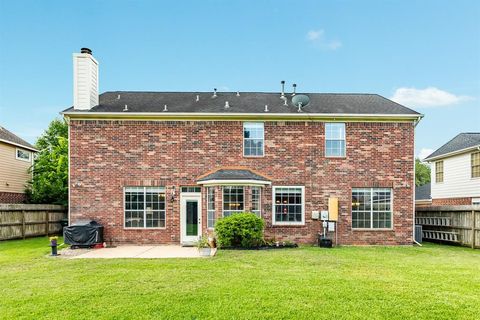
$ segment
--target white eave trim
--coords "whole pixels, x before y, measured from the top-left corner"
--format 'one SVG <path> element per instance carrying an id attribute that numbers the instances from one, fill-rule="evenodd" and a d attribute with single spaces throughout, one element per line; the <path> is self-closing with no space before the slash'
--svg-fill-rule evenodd
<path id="1" fill-rule="evenodd" d="M 249 180 L 235 179 L 229 180 L 217 179 L 214 179 L 210 180 L 198 181 L 197 184 L 207 186 L 229 185 L 242 186 L 256 186 L 271 185 L 271 181 L 261 180 Z"/>
<path id="2" fill-rule="evenodd" d="M 95 118 L 95 116 L 112 116 L 126 118 L 131 116 L 156 117 L 166 117 L 170 118 L 183 117 L 223 117 L 227 118 L 232 117 L 252 117 L 252 116 L 260 118 L 284 117 L 301 118 L 321 117 L 334 118 L 366 118 L 364 117 L 373 118 L 406 118 L 414 120 L 419 120 L 425 115 L 421 114 L 360 114 L 338 113 L 270 113 L 272 112 L 264 113 L 213 113 L 191 112 L 112 112 L 95 112 L 75 111 L 73 112 L 61 112 L 62 115 L 75 117 L 78 116 L 86 116 L 90 118 Z"/>
<path id="3" fill-rule="evenodd" d="M 20 144 L 7 140 L 3 139 L 0 139 L 0 142 L 3 142 L 7 144 L 13 145 L 17 147 L 25 149 L 30 151 L 37 152 L 38 152 L 38 150 L 34 148 L 33 148 Z"/>
<path id="4" fill-rule="evenodd" d="M 430 162 L 434 160 L 437 160 L 450 157 L 451 156 L 457 155 L 471 151 L 476 150 L 480 150 L 480 145 L 475 145 L 477 146 L 474 146 L 462 149 L 447 153 L 432 157 L 428 157 L 423 160 L 424 161 Z"/>

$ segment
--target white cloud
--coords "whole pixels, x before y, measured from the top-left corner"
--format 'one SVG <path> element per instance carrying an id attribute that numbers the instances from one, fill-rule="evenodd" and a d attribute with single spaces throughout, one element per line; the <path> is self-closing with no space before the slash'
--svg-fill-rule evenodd
<path id="1" fill-rule="evenodd" d="M 315 46 L 323 50 L 335 50 L 341 47 L 342 43 L 338 40 L 334 39 L 334 40 L 327 39 L 325 35 L 325 31 L 322 29 L 318 29 L 320 30 L 311 30 L 307 32 L 306 36 L 306 40 L 313 44 Z"/>
<path id="2" fill-rule="evenodd" d="M 428 87 L 424 89 L 409 88 L 403 87 L 397 89 L 394 94 L 390 99 L 396 102 L 407 106 L 414 107 L 438 107 L 452 105 L 465 101 L 473 99 L 467 96 L 459 96 L 449 92 L 441 90 L 435 87 Z"/>
<path id="3" fill-rule="evenodd" d="M 429 148 L 421 148 L 420 152 L 417 155 L 418 158 L 422 161 L 428 156 L 433 153 L 434 150 Z"/>

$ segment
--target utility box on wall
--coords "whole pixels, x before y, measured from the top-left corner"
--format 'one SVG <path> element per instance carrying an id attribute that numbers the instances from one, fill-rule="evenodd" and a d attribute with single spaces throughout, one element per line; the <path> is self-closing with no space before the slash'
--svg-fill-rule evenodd
<path id="1" fill-rule="evenodd" d="M 338 198 L 334 198 L 330 197 L 328 201 L 328 207 L 329 217 L 329 221 L 338 221 Z"/>

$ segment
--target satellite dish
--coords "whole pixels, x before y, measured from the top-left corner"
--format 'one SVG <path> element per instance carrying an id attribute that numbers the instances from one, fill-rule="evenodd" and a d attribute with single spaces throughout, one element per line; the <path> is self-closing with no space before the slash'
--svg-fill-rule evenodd
<path id="1" fill-rule="evenodd" d="M 299 94 L 301 95 L 295 95 L 292 99 L 292 104 L 300 109 L 298 110 L 301 111 L 300 108 L 306 106 L 310 102 L 310 98 L 306 95 L 305 95 Z"/>

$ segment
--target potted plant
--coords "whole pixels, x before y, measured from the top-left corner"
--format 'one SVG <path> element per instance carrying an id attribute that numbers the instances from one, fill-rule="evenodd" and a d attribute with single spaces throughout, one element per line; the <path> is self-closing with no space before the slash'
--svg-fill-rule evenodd
<path id="1" fill-rule="evenodd" d="M 196 243 L 197 248 L 199 252 L 200 256 L 210 256 L 211 254 L 211 248 L 209 242 L 209 237 L 207 236 L 201 236 L 197 242 Z"/>

